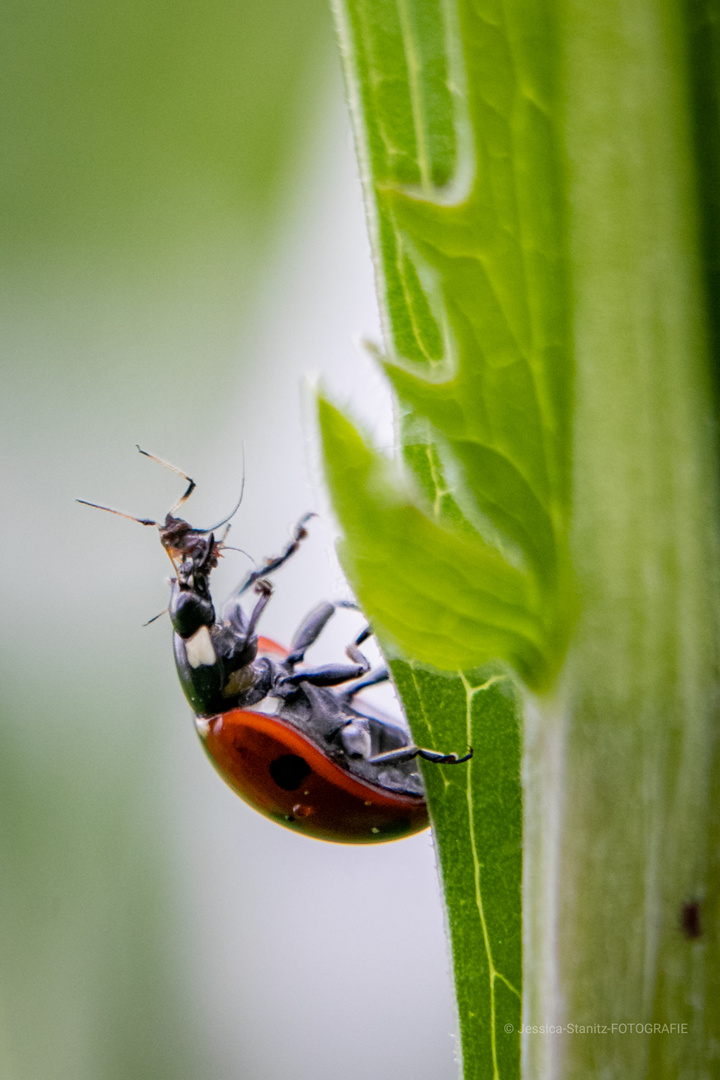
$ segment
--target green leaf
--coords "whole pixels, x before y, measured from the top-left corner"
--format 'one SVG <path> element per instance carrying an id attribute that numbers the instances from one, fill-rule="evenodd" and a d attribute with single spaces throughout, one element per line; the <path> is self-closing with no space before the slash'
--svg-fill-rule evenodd
<path id="1" fill-rule="evenodd" d="M 353 541 L 343 547 L 343 563 L 364 607 L 372 613 L 375 629 L 389 642 L 425 662 L 447 670 L 459 664 L 463 667 L 505 656 L 529 677 L 543 666 L 543 631 L 537 599 L 531 595 L 531 580 L 476 535 L 471 542 L 465 535 L 443 527 L 418 506 L 411 493 L 393 486 L 386 463 L 366 446 L 352 425 L 326 401 L 320 400 L 320 415 L 328 466 L 328 479 L 345 532 Z"/>
<path id="2" fill-rule="evenodd" d="M 426 766 L 424 771 L 447 905 L 466 1078 L 497 1077 L 508 1080 L 518 1076 L 520 1051 L 522 822 L 519 720 L 511 681 L 495 669 L 478 669 L 451 678 L 395 657 L 390 666 L 417 744 L 443 752 L 473 750 L 472 763 L 453 766 Z M 478 538 L 443 526 L 418 506 L 409 492 L 392 485 L 387 462 L 367 447 L 354 428 L 333 406 L 321 399 L 319 405 L 329 483 L 344 531 L 353 540 L 340 545 L 341 560 L 363 606 L 372 613 L 373 625 L 389 658 L 399 642 L 414 641 L 417 660 L 443 667 L 458 656 L 510 656 L 527 678 L 544 666 L 537 643 L 542 641 L 542 624 L 528 614 L 534 606 L 526 591 L 529 580 Z"/>
<path id="3" fill-rule="evenodd" d="M 446 839 L 439 848 L 441 874 L 446 892 L 466 1076 L 472 1077 L 495 1076 L 504 1078 L 518 1076 L 520 1047 L 521 926 L 520 897 L 522 870 L 522 813 L 520 779 L 520 737 L 515 699 L 509 679 L 490 670 L 477 670 L 460 679 L 435 674 L 402 661 L 394 661 L 391 668 L 418 742 L 430 748 L 464 750 L 463 740 L 474 748 L 473 766 L 425 766 L 424 771 L 436 834 Z M 464 857 L 467 850 L 475 853 L 471 861 Z"/>
<path id="4" fill-rule="evenodd" d="M 342 563 L 386 650 L 402 655 L 392 666 L 416 741 L 437 749 L 456 748 L 464 735 L 476 751 L 471 768 L 425 770 L 445 889 L 458 995 L 465 1076 L 511 1079 L 519 1075 L 521 802 L 518 729 L 513 705 L 495 683 L 473 694 L 489 675 L 444 677 L 419 669 L 418 663 L 456 671 L 503 660 L 537 691 L 551 686 L 562 663 L 573 617 L 568 557 L 570 353 L 561 157 L 552 116 L 556 43 L 551 11 L 539 1 L 471 5 L 396 0 L 350 0 L 338 6 L 343 49 L 374 238 L 388 355 L 382 361 L 402 404 L 402 454 L 415 483 L 369 449 L 357 432 L 324 401 L 319 408 L 328 479 L 344 535 Z"/>
<path id="5" fill-rule="evenodd" d="M 547 686 L 561 663 L 572 619 L 568 550 L 570 357 L 562 161 L 553 114 L 557 44 L 552 14 L 539 0 L 459 6 L 403 0 L 350 0 L 339 8 L 345 61 L 376 238 L 389 353 L 383 364 L 410 418 L 403 430 L 404 459 L 420 480 L 448 530 L 461 524 L 465 541 L 484 553 L 491 544 L 514 571 L 524 575 L 529 614 L 542 629 L 537 660 L 521 664 L 521 674 L 535 687 Z M 455 668 L 484 663 L 489 657 L 481 647 L 473 654 L 449 644 L 434 657 L 437 666 Z M 431 623 L 415 620 L 415 637 L 392 632 L 407 655 L 429 659 L 420 642 L 438 622 L 433 611 Z M 380 593 L 366 580 L 363 595 L 374 618 L 379 616 Z M 508 640 L 492 655 L 516 665 L 518 649 Z M 479 621 L 494 618 L 483 602 L 476 609 Z M 517 596 L 509 590 L 505 602 L 514 605 Z"/>

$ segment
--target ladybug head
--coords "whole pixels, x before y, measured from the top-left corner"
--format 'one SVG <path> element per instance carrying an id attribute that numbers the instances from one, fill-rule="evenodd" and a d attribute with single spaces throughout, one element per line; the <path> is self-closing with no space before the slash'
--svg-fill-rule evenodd
<path id="1" fill-rule="evenodd" d="M 221 544 L 215 541 L 213 531 L 195 529 L 184 520 L 168 513 L 164 523 L 159 528 L 161 542 L 174 564 L 182 563 L 190 558 L 197 571 L 203 571 L 207 574 L 217 566 L 220 555 Z"/>
<path id="2" fill-rule="evenodd" d="M 76 501 L 132 520 L 144 526 L 154 526 L 158 528 L 162 545 L 167 552 L 177 573 L 178 567 L 188 556 L 196 565 L 196 570 L 203 569 L 207 575 L 217 565 L 223 545 L 222 541 L 216 542 L 213 535 L 216 530 L 229 523 L 241 504 L 244 491 L 244 474 L 239 498 L 231 513 L 209 529 L 197 529 L 181 518 L 175 516 L 175 512 L 188 500 L 196 486 L 195 481 L 173 465 L 143 450 L 137 446 L 140 453 L 180 476 L 188 483 L 186 489 L 167 514 L 163 523 L 154 519 L 136 517 L 108 506 L 80 499 Z"/>

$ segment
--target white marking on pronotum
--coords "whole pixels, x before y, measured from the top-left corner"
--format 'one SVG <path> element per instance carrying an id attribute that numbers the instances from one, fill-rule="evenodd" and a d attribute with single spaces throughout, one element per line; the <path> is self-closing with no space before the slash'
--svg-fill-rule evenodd
<path id="1" fill-rule="evenodd" d="M 268 697 L 263 699 L 255 706 L 253 708 L 266 715 L 277 715 L 279 712 L 282 704 L 283 703 L 276 698 Z"/>
<path id="2" fill-rule="evenodd" d="M 185 641 L 186 652 L 189 664 L 193 669 L 202 666 L 212 666 L 216 661 L 216 655 L 211 640 L 208 626 L 201 626 L 199 630 L 191 637 Z"/>
<path id="3" fill-rule="evenodd" d="M 209 719 L 204 717 L 196 717 L 195 720 L 196 729 L 199 736 L 203 741 L 206 739 L 209 732 Z"/>

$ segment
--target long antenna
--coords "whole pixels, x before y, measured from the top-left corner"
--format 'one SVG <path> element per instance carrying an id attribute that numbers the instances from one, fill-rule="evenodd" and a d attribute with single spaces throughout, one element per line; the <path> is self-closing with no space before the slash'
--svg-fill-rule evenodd
<path id="1" fill-rule="evenodd" d="M 142 519 L 102 504 L 99 504 L 81 499 L 74 500 L 78 503 L 103 510 L 130 520 L 132 520 L 144 526 L 159 526 L 158 522 L 152 519 Z"/>
<path id="2" fill-rule="evenodd" d="M 139 453 L 160 464 L 164 467 L 178 475 L 188 483 L 188 487 L 180 498 L 168 513 L 173 516 L 175 511 L 187 501 L 194 490 L 196 486 L 196 482 L 181 470 L 174 466 L 170 463 L 144 450 L 136 443 Z M 200 530 L 203 531 L 213 531 L 211 530 Z"/>
<path id="3" fill-rule="evenodd" d="M 170 463 L 144 450 L 136 444 L 138 452 L 173 472 L 186 481 L 188 486 L 180 498 L 168 512 L 168 517 L 173 516 L 178 509 L 187 501 L 197 486 L 195 481 L 182 471 Z M 196 534 L 206 534 L 213 533 L 229 522 L 238 510 L 243 500 L 245 484 L 245 453 L 243 444 L 242 480 L 239 498 L 230 513 L 219 522 L 206 529 L 192 528 L 191 531 Z M 99 504 L 82 499 L 76 499 L 76 502 L 114 514 L 136 522 L 144 526 L 156 526 L 162 530 L 164 525 L 153 519 L 136 517 L 103 504 Z"/>
<path id="4" fill-rule="evenodd" d="M 229 522 L 238 510 L 243 500 L 245 483 L 245 453 L 244 444 L 242 444 L 242 478 L 240 494 L 238 499 L 234 507 L 230 513 L 219 522 L 207 529 L 198 529 L 197 532 L 204 533 L 213 532 Z"/>

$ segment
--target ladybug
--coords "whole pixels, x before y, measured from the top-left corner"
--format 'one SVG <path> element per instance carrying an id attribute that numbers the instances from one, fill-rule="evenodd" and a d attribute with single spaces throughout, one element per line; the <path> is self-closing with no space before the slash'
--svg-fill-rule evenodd
<path id="1" fill-rule="evenodd" d="M 195 482 L 168 463 L 140 451 L 184 477 L 189 486 L 162 523 L 133 517 L 141 524 L 158 526 L 161 541 L 175 567 L 168 609 L 173 628 L 175 662 L 181 686 L 195 715 L 196 729 L 207 754 L 218 773 L 241 798 L 265 816 L 307 836 L 342 843 L 372 843 L 401 838 L 425 829 L 429 823 L 424 785 L 416 764 L 418 757 L 434 763 L 459 764 L 472 757 L 472 749 L 462 756 L 418 748 L 411 743 L 405 729 L 358 697 L 362 690 L 390 679 L 387 667 L 372 670 L 360 647 L 372 634 L 366 626 L 346 649 L 348 662 L 306 667 L 305 652 L 316 641 L 338 607 L 355 607 L 351 604 L 322 603 L 304 619 L 288 651 L 255 631 L 273 590 L 269 577 L 299 549 L 310 514 L 300 521 L 284 551 L 247 576 L 217 615 L 210 589 L 210 577 L 226 545 L 214 535 L 238 510 L 209 530 L 196 529 L 174 514 L 195 489 Z M 249 615 L 243 608 L 242 598 L 252 587 L 256 598 Z M 80 501 L 116 513 L 111 508 Z"/>

